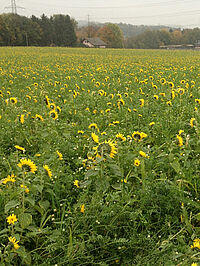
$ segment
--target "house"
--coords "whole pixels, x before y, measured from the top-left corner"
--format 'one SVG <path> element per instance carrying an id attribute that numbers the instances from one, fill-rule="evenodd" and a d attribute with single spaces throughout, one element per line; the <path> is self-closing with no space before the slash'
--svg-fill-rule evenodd
<path id="1" fill-rule="evenodd" d="M 158 47 L 161 49 L 173 50 L 182 49 L 194 49 L 195 46 L 192 44 L 180 44 L 178 45 L 165 45 Z"/>
<path id="2" fill-rule="evenodd" d="M 98 37 L 93 37 L 95 38 L 84 38 L 82 42 L 85 46 L 85 47 L 92 48 L 106 48 L 106 43 L 103 41 Z"/>
<path id="3" fill-rule="evenodd" d="M 200 49 L 200 40 L 197 40 L 196 44 L 195 42 L 195 47 L 196 49 Z"/>

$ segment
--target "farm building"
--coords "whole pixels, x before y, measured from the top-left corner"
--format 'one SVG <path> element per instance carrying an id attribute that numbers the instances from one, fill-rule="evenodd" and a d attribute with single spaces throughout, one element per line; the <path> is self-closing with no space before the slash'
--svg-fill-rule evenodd
<path id="1" fill-rule="evenodd" d="M 106 43 L 99 38 L 97 37 L 93 37 L 95 38 L 87 38 L 83 39 L 82 43 L 87 47 L 92 48 L 106 48 Z"/>
<path id="2" fill-rule="evenodd" d="M 179 49 L 200 49 L 200 40 L 199 40 L 194 44 L 196 45 L 192 44 L 187 44 L 171 45 L 165 45 L 158 47 L 161 49 L 168 49 L 172 50 Z"/>

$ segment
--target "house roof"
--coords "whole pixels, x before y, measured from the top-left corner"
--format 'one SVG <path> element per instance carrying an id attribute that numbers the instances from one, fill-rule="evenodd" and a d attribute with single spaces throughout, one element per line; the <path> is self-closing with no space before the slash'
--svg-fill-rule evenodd
<path id="1" fill-rule="evenodd" d="M 95 46 L 104 46 L 107 44 L 98 37 L 93 37 L 95 38 L 86 38 L 84 39 L 88 41 Z"/>

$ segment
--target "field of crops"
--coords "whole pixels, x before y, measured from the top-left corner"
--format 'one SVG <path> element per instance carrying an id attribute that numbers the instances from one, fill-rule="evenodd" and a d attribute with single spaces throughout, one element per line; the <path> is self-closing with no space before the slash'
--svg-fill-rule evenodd
<path id="1" fill-rule="evenodd" d="M 0 48 L 0 243 L 0 265 L 170 265 L 200 265 L 200 117 L 200 53 L 193 51 L 167 51 L 49 48 Z"/>

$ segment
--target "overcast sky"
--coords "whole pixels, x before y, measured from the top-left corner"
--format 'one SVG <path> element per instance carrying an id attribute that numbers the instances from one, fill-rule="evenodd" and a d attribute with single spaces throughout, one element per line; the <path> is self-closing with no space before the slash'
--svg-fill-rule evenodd
<path id="1" fill-rule="evenodd" d="M 109 22 L 120 23 L 118 22 L 128 23 L 136 25 L 158 25 L 160 24 L 193 27 L 197 26 L 200 27 L 200 0 L 126 0 L 103 0 L 99 1 L 95 0 L 15 0 L 17 5 L 26 9 L 16 8 L 19 15 L 31 16 L 33 14 L 38 17 L 43 13 L 49 16 L 55 14 L 68 14 L 78 20 L 87 20 L 89 15 L 90 21 Z M 11 0 L 0 0 L 0 13 L 5 13 L 9 12 L 9 9 L 5 8 L 11 5 Z"/>

